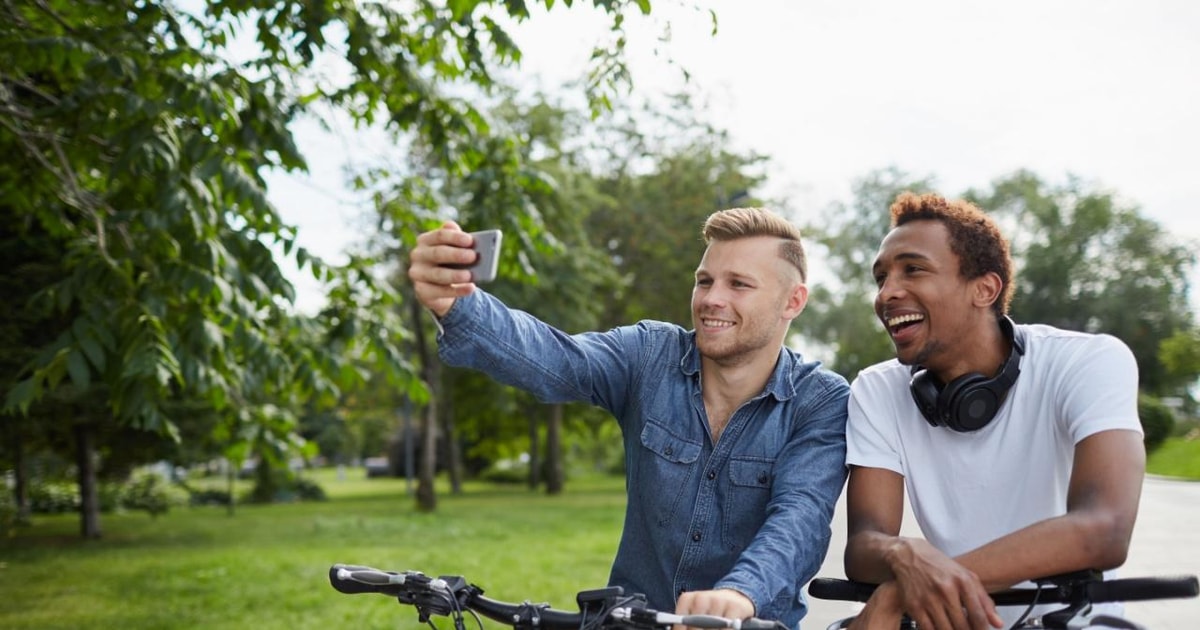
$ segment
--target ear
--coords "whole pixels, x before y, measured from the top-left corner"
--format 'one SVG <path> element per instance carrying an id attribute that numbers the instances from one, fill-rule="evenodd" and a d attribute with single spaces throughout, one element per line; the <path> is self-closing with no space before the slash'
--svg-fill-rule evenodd
<path id="1" fill-rule="evenodd" d="M 995 301 L 1000 298 L 1003 288 L 1003 282 L 996 272 L 988 272 L 972 281 L 973 286 L 972 293 L 973 304 L 979 307 L 990 308 Z"/>
<path id="2" fill-rule="evenodd" d="M 785 309 L 782 315 L 783 319 L 793 320 L 800 315 L 806 305 L 808 297 L 808 290 L 806 285 L 800 281 L 791 286 L 785 304 Z"/>

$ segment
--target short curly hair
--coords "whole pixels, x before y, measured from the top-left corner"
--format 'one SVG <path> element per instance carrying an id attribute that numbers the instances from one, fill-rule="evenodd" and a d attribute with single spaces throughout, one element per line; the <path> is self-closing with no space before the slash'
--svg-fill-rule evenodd
<path id="1" fill-rule="evenodd" d="M 780 256 L 799 270 L 802 283 L 807 281 L 807 262 L 799 228 L 782 216 L 766 208 L 748 207 L 727 209 L 715 212 L 708 217 L 703 226 L 702 235 L 706 244 L 716 241 L 728 241 L 751 237 L 764 236 L 776 237 L 782 239 L 779 249 Z"/>
<path id="2" fill-rule="evenodd" d="M 911 192 L 904 192 L 899 195 L 890 207 L 891 227 L 898 227 L 913 221 L 924 220 L 940 221 L 947 229 L 950 235 L 950 249 L 959 258 L 960 274 L 967 279 L 974 279 L 990 272 L 996 273 L 1002 281 L 1002 292 L 992 306 L 998 317 L 1007 314 L 1013 295 L 1013 264 L 1008 243 L 991 217 L 972 203 L 962 200 L 948 200 L 936 194 L 930 193 L 918 195 Z"/>

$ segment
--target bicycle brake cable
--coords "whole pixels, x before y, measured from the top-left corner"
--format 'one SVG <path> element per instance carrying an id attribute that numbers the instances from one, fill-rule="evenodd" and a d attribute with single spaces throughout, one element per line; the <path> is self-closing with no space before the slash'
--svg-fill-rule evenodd
<path id="1" fill-rule="evenodd" d="M 1036 606 L 1044 586 L 1041 582 L 1038 582 L 1031 603 L 1016 621 L 1008 630 L 1017 630 L 1030 614 Z"/>

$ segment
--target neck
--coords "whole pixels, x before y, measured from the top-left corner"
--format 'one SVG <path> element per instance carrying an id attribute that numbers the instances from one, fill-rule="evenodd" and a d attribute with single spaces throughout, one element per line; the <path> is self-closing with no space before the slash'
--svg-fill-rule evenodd
<path id="1" fill-rule="evenodd" d="M 706 404 L 719 401 L 727 405 L 737 406 L 758 394 L 764 389 L 779 359 L 779 348 L 775 348 L 773 356 L 768 357 L 760 355 L 751 360 L 728 365 L 708 358 L 701 358 L 701 380 Z"/>
<path id="2" fill-rule="evenodd" d="M 970 373 L 978 373 L 990 378 L 998 374 L 1002 368 L 1011 351 L 1011 343 L 994 321 L 990 324 L 980 328 L 971 342 L 965 343 L 952 351 L 955 359 L 948 368 L 934 372 L 942 382 L 948 383 L 960 376 Z"/>

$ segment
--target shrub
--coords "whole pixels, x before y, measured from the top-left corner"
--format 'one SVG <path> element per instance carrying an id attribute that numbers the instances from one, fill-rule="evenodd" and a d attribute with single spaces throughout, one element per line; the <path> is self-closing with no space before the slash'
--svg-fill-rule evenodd
<path id="1" fill-rule="evenodd" d="M 1143 394 L 1139 394 L 1138 411 L 1144 433 L 1144 442 L 1147 453 L 1151 452 L 1161 445 L 1173 432 L 1175 423 L 1174 413 L 1168 407 L 1157 398 Z"/>
<path id="2" fill-rule="evenodd" d="M 168 511 L 170 507 L 184 504 L 188 499 L 183 491 L 175 488 L 158 474 L 150 473 L 140 473 L 135 475 L 122 487 L 121 500 L 121 508 L 146 511 L 153 517 Z"/>
<path id="3" fill-rule="evenodd" d="M 299 499 L 302 501 L 325 501 L 327 498 L 326 493 L 320 485 L 314 481 L 304 478 L 296 478 L 295 483 L 295 489 Z"/>
<path id="4" fill-rule="evenodd" d="M 54 514 L 79 511 L 80 500 L 76 484 L 71 482 L 63 481 L 40 481 L 31 483 L 28 488 L 31 512 L 42 514 Z"/>
<path id="5" fill-rule="evenodd" d="M 271 467 L 255 471 L 255 484 L 249 492 L 241 498 L 241 503 L 254 503 L 258 504 L 301 501 L 322 501 L 326 499 L 325 491 L 315 482 L 301 477 L 294 472 L 284 468 Z"/>
<path id="6" fill-rule="evenodd" d="M 506 484 L 523 484 L 528 482 L 529 474 L 529 468 L 527 464 L 519 463 L 515 463 L 508 460 L 504 460 L 493 465 L 482 471 L 479 475 L 480 480 L 493 483 Z"/>
<path id="7" fill-rule="evenodd" d="M 199 490 L 188 488 L 189 503 L 194 506 L 206 506 L 210 505 L 225 506 L 230 505 L 230 494 L 228 491 L 215 489 L 203 489 Z"/>

